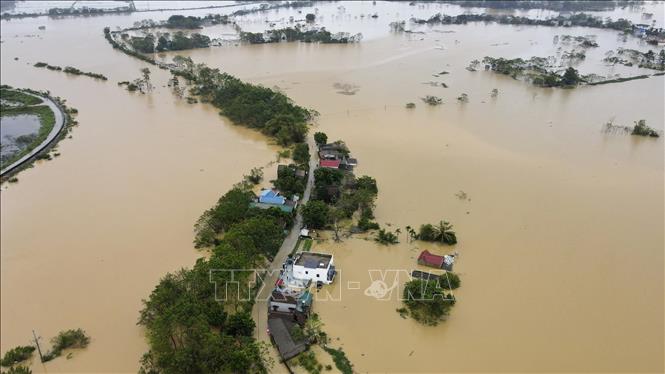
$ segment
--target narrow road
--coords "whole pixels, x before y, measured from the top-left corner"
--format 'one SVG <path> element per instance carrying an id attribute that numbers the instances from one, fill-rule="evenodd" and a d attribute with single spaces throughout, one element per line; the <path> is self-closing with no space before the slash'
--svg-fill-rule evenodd
<path id="1" fill-rule="evenodd" d="M 20 92 L 42 99 L 44 103 L 36 104 L 34 105 L 47 105 L 53 111 L 55 120 L 54 126 L 44 141 L 27 154 L 11 164 L 7 166 L 0 171 L 0 177 L 14 170 L 23 164 L 30 161 L 35 156 L 51 144 L 57 137 L 64 127 L 64 122 L 65 116 L 61 107 L 48 97 L 41 96 L 22 91 Z"/>
<path id="2" fill-rule="evenodd" d="M 269 337 L 267 333 L 267 323 L 268 307 L 266 299 L 272 290 L 282 265 L 295 246 L 299 236 L 302 223 L 302 216 L 299 209 L 298 211 L 293 226 L 273 260 L 269 268 L 276 271 L 271 274 L 267 275 L 264 281 L 264 285 L 257 297 L 257 301 L 253 306 L 252 314 L 256 322 L 257 340 L 270 343 Z M 299 205 L 305 204 L 309 199 L 314 181 L 314 171 L 318 165 L 317 163 L 316 146 L 312 135 L 308 135 L 307 142 L 311 154 L 307 184 L 303 196 L 300 200 Z M 277 358 L 276 350 L 272 348 L 273 357 Z M 275 359 L 276 369 L 280 359 Z"/>

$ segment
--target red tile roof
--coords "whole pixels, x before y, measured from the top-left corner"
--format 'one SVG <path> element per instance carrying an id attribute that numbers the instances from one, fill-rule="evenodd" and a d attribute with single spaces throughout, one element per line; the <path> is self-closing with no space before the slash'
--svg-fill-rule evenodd
<path id="1" fill-rule="evenodd" d="M 341 161 L 339 160 L 329 160 L 321 159 L 319 165 L 322 167 L 335 168 L 339 168 Z"/>
<path id="2" fill-rule="evenodd" d="M 442 268 L 444 261 L 444 257 L 436 255 L 431 253 L 425 250 L 418 256 L 418 262 L 419 264 L 438 268 Z"/>

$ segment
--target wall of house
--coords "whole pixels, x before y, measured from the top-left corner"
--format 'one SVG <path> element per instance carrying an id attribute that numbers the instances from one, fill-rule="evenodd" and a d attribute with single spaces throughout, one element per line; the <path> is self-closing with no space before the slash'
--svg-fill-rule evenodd
<path id="1" fill-rule="evenodd" d="M 295 278 L 304 279 L 310 279 L 314 281 L 321 281 L 326 284 L 330 283 L 327 278 L 328 268 L 321 269 L 321 268 L 312 269 L 310 268 L 306 268 L 300 265 L 293 265 L 293 274 Z"/>

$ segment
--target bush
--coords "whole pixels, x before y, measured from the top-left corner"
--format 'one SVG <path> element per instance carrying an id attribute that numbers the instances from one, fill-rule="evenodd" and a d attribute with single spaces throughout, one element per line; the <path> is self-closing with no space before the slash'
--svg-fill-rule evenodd
<path id="1" fill-rule="evenodd" d="M 422 101 L 430 105 L 434 106 L 439 105 L 443 103 L 442 99 L 438 97 L 430 95 L 428 95 L 424 97 L 423 96 Z"/>
<path id="2" fill-rule="evenodd" d="M 326 203 L 322 201 L 314 200 L 304 205 L 302 209 L 303 222 L 308 228 L 312 228 L 316 229 L 325 227 L 328 221 L 330 213 L 330 209 Z"/>
<path id="3" fill-rule="evenodd" d="M 325 346 L 322 348 L 331 355 L 336 366 L 339 371 L 344 374 L 352 374 L 354 373 L 352 364 L 345 354 L 345 352 L 341 349 L 336 349 Z"/>
<path id="4" fill-rule="evenodd" d="M 305 143 L 299 143 L 295 145 L 295 146 L 292 153 L 293 159 L 296 163 L 301 164 L 307 164 L 310 160 L 309 146 Z"/>
<path id="5" fill-rule="evenodd" d="M 393 232 L 385 230 L 386 229 L 379 229 L 379 230 L 375 238 L 375 241 L 381 244 L 387 245 L 391 244 L 395 244 L 399 243 L 398 238 Z"/>
<path id="6" fill-rule="evenodd" d="M 314 22 L 316 17 L 315 14 L 309 13 L 307 13 L 305 18 L 307 22 Z"/>
<path id="7" fill-rule="evenodd" d="M 412 109 L 416 107 L 416 104 L 412 102 L 410 102 L 405 105 L 405 107 L 408 109 Z"/>
<path id="8" fill-rule="evenodd" d="M 644 120 L 640 120 L 636 122 L 634 127 L 631 133 L 631 135 L 645 136 L 654 137 L 659 137 L 659 133 L 655 130 L 646 125 L 646 121 Z"/>
<path id="9" fill-rule="evenodd" d="M 316 132 L 314 135 L 314 139 L 317 145 L 322 145 L 327 143 L 328 138 L 326 134 L 322 132 Z"/>
<path id="10" fill-rule="evenodd" d="M 62 331 L 55 337 L 51 341 L 53 346 L 51 352 L 53 354 L 57 357 L 61 354 L 63 350 L 73 348 L 83 348 L 87 347 L 90 341 L 90 337 L 85 334 L 84 330 L 80 329 L 74 329 Z"/>
<path id="11" fill-rule="evenodd" d="M 0 361 L 0 366 L 9 367 L 22 362 L 30 358 L 33 354 L 36 348 L 33 346 L 18 346 L 8 350 Z"/>
<path id="12" fill-rule="evenodd" d="M 403 302 L 408 310 L 410 316 L 419 322 L 428 325 L 435 325 L 439 323 L 444 316 L 448 314 L 449 310 L 454 304 L 456 299 L 451 295 L 445 294 L 443 289 L 438 285 L 437 281 L 430 280 L 430 281 L 415 279 L 405 284 L 403 296 Z"/>

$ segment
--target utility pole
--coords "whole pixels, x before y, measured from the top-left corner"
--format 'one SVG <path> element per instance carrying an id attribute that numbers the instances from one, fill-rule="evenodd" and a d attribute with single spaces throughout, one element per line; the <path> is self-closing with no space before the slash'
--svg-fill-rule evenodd
<path id="1" fill-rule="evenodd" d="M 43 364 L 44 360 L 43 357 L 39 343 L 39 341 L 36 335 L 34 330 L 32 330 L 34 340 L 40 357 L 40 360 Z"/>

